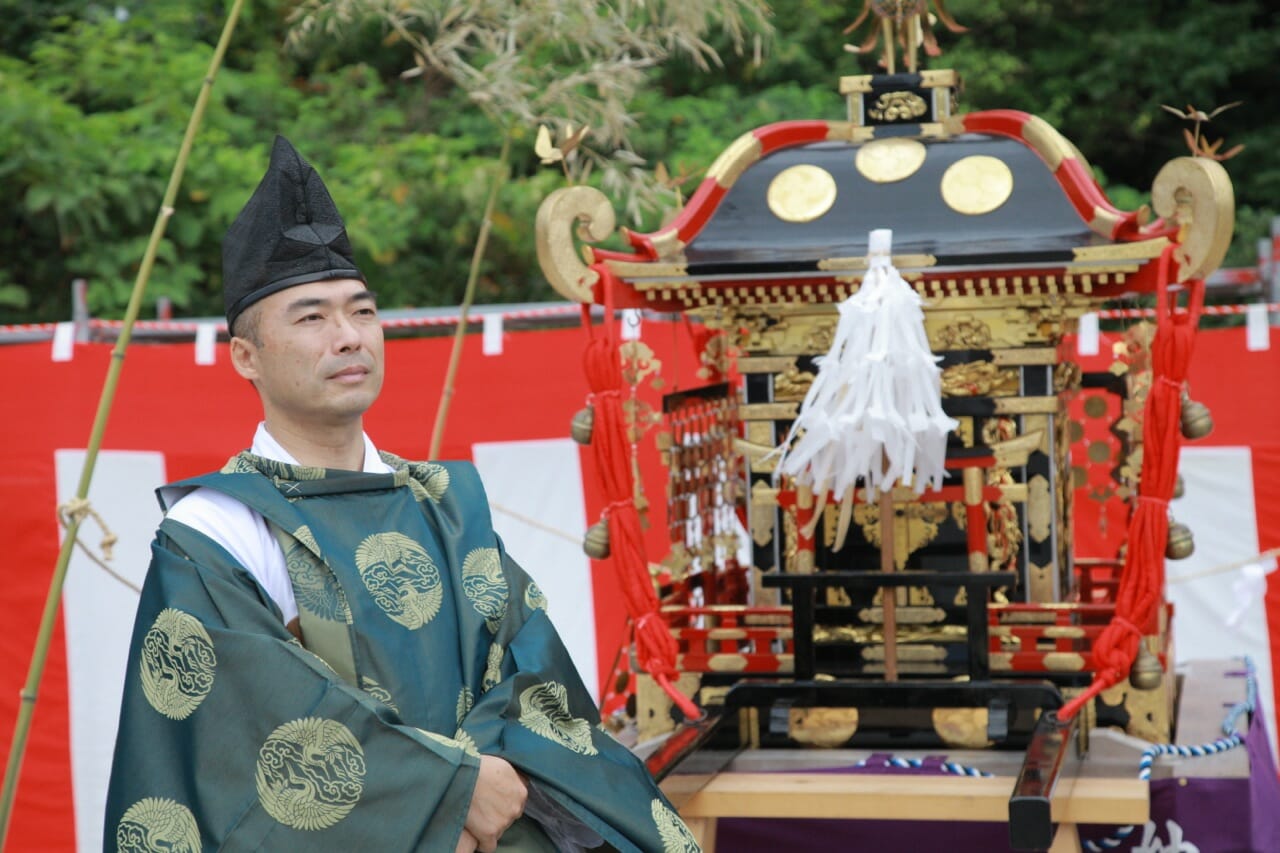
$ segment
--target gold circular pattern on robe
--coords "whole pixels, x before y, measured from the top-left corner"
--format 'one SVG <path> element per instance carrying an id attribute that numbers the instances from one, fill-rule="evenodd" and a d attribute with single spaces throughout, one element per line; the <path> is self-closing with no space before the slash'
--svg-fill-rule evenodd
<path id="1" fill-rule="evenodd" d="M 360 676 L 360 683 L 361 689 L 366 693 L 399 714 L 400 711 L 389 691 L 373 679 L 365 676 Z"/>
<path id="2" fill-rule="evenodd" d="M 919 140 L 897 137 L 870 141 L 859 148 L 855 157 L 855 165 L 859 173 L 866 179 L 875 183 L 890 183 L 904 180 L 917 172 L 926 159 L 927 148 Z"/>
<path id="3" fill-rule="evenodd" d="M 546 682 L 525 689 L 520 695 L 520 724 L 536 734 L 581 755 L 596 755 L 598 751 L 592 740 L 592 727 L 587 720 L 573 716 L 568 707 L 567 689 L 557 682 Z"/>
<path id="4" fill-rule="evenodd" d="M 496 641 L 491 644 L 488 654 L 486 669 L 483 675 L 481 688 L 482 692 L 486 692 L 502 681 L 501 668 L 505 655 L 505 648 Z"/>
<path id="5" fill-rule="evenodd" d="M 202 624 L 193 616 L 175 608 L 166 608 L 160 612 L 142 642 L 139 661 L 141 685 L 146 699 L 157 712 L 170 719 L 183 720 L 192 714 L 212 689 L 217 663 L 213 642 Z"/>
<path id="6" fill-rule="evenodd" d="M 785 222 L 800 223 L 813 221 L 827 213 L 833 205 L 837 194 L 836 182 L 830 173 L 823 168 L 809 164 L 800 164 L 783 170 L 771 180 L 766 196 L 767 205 L 773 214 Z"/>
<path id="7" fill-rule="evenodd" d="M 679 816 L 660 800 L 655 798 L 651 803 L 651 814 L 663 844 L 664 853 L 699 853 L 700 848 L 695 838 Z"/>
<path id="8" fill-rule="evenodd" d="M 524 599 L 526 606 L 529 610 L 537 610 L 548 611 L 548 599 L 535 582 L 530 581 L 525 590 Z"/>
<path id="9" fill-rule="evenodd" d="M 980 215 L 989 213 L 997 209 L 1007 201 L 1013 190 L 1013 175 L 1008 166 L 1000 159 L 986 155 L 973 155 L 959 160 L 948 167 L 941 180 L 941 194 L 946 204 L 954 210 L 964 215 Z"/>
<path id="10" fill-rule="evenodd" d="M 285 561 L 298 606 L 321 619 L 350 624 L 352 619 L 346 597 L 333 573 L 317 555 L 320 551 L 318 543 L 307 525 L 303 525 L 292 533 L 293 541 L 285 552 Z"/>
<path id="11" fill-rule="evenodd" d="M 350 730 L 336 721 L 311 717 L 288 722 L 274 730 L 260 750 L 257 763 L 256 782 L 259 799 L 267 813 L 280 823 L 298 830 L 320 830 L 336 824 L 352 810 L 362 795 L 366 769 L 362 747 Z"/>
<path id="12" fill-rule="evenodd" d="M 120 853 L 200 853 L 202 845 L 199 827 L 191 811 L 185 806 L 171 799 L 163 798 L 145 798 L 133 804 L 121 818 L 116 831 L 116 845 Z"/>
<path id="13" fill-rule="evenodd" d="M 415 729 L 425 737 L 444 746 L 460 750 L 478 758 L 479 753 L 474 741 L 469 734 L 459 728 L 457 736 L 451 738 L 447 736 L 421 728 Z"/>
<path id="14" fill-rule="evenodd" d="M 460 724 L 470 712 L 474 704 L 474 696 L 470 687 L 463 686 L 459 693 L 456 708 L 456 721 Z"/>
<path id="15" fill-rule="evenodd" d="M 257 468 L 242 454 L 237 454 L 229 459 L 227 463 L 220 469 L 219 473 L 226 474 L 254 474 L 258 473 Z"/>
<path id="16" fill-rule="evenodd" d="M 437 503 L 443 498 L 450 484 L 450 474 L 444 466 L 435 463 L 423 462 L 408 463 L 408 470 L 411 478 L 409 484 L 417 500 L 427 499 Z"/>
<path id="17" fill-rule="evenodd" d="M 488 620 L 500 620 L 505 616 L 509 595 L 507 580 L 502 569 L 501 559 L 497 548 L 477 548 L 468 553 L 464 560 L 462 572 L 462 588 L 474 609 Z"/>
<path id="18" fill-rule="evenodd" d="M 443 599 L 443 588 L 439 571 L 431 557 L 417 542 L 398 532 L 387 532 L 370 535 L 356 548 L 355 561 L 364 585 L 379 608 L 393 620 L 411 630 L 418 629 L 430 622 L 439 612 Z"/>

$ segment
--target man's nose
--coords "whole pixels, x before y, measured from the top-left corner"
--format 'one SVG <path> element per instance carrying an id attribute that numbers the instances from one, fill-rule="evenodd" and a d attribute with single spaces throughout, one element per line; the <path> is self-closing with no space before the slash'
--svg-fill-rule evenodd
<path id="1" fill-rule="evenodd" d="M 347 352 L 360 349 L 362 345 L 359 331 L 349 317 L 339 311 L 335 316 L 334 338 L 333 343 L 336 350 L 342 352 Z"/>

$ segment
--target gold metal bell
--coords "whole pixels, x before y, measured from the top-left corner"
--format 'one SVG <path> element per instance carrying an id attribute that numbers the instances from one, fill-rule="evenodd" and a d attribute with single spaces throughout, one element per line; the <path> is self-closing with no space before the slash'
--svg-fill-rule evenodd
<path id="1" fill-rule="evenodd" d="M 1151 653 L 1144 642 L 1140 642 L 1137 657 L 1131 669 L 1129 680 L 1134 688 L 1140 690 L 1152 690 L 1159 687 L 1163 678 L 1163 673 L 1158 656 Z"/>
<path id="2" fill-rule="evenodd" d="M 1208 407 L 1202 403 L 1191 399 L 1184 389 L 1181 401 L 1180 430 L 1183 436 L 1192 440 L 1202 438 L 1210 434 L 1214 426 L 1212 415 Z"/>
<path id="3" fill-rule="evenodd" d="M 583 549 L 587 556 L 599 560 L 609 559 L 611 552 L 608 524 L 607 519 L 601 519 L 590 527 L 584 536 Z"/>
<path id="4" fill-rule="evenodd" d="M 574 441 L 582 445 L 589 445 L 592 440 L 594 424 L 594 412 L 593 407 L 587 406 L 577 412 L 573 417 L 571 423 L 571 436 Z"/>
<path id="5" fill-rule="evenodd" d="M 1171 521 L 1169 525 L 1165 555 L 1169 559 L 1180 560 L 1191 556 L 1194 552 L 1194 540 L 1192 532 L 1186 525 L 1176 521 Z"/>
<path id="6" fill-rule="evenodd" d="M 1172 498 L 1177 499 L 1182 497 L 1184 493 L 1184 481 L 1182 476 L 1178 473 L 1172 495 Z"/>

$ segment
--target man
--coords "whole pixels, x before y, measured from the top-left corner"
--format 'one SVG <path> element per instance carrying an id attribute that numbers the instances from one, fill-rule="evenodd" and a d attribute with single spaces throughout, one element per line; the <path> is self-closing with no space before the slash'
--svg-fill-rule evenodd
<path id="1" fill-rule="evenodd" d="M 429 851 L 560 850 L 697 851 L 695 841 L 635 758 L 606 732 L 545 612 L 546 599 L 494 536 L 478 475 L 468 463 L 413 463 L 376 450 L 362 429 L 362 416 L 378 395 L 383 377 L 383 339 L 374 297 L 356 266 L 340 215 L 318 175 L 283 138 L 277 138 L 267 173 L 224 240 L 224 281 L 232 364 L 261 396 L 264 414 L 250 451 L 236 455 L 220 472 L 168 486 L 159 494 L 168 514 L 159 529 L 136 620 L 106 815 L 107 848 L 120 850 Z"/>

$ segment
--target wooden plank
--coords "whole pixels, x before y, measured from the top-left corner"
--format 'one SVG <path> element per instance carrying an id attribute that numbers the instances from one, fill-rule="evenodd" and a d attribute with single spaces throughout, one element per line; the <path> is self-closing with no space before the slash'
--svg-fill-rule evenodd
<path id="1" fill-rule="evenodd" d="M 1008 803 L 1013 780 L 1007 777 L 976 777 L 864 774 L 743 773 L 721 773 L 684 803 L 680 814 L 687 818 L 747 817 L 981 821 L 1005 823 L 1008 819 Z M 1104 779 L 1076 778 L 1061 780 L 1052 800 L 1052 820 L 1061 823 L 1143 824 L 1150 818 L 1149 784 L 1136 779 Z"/>

